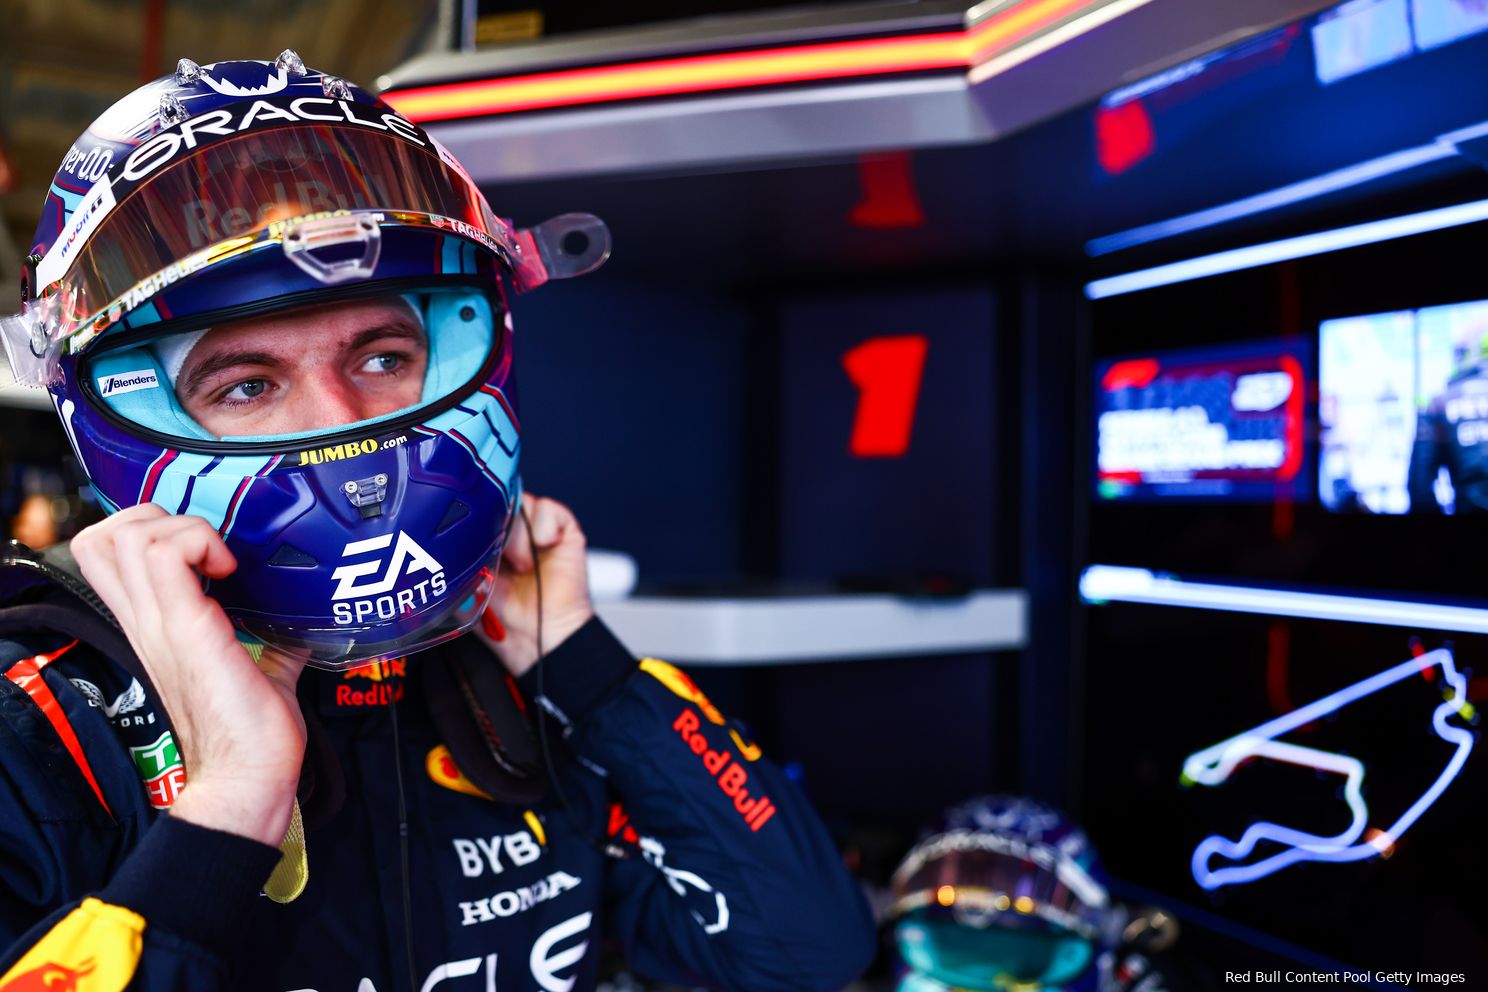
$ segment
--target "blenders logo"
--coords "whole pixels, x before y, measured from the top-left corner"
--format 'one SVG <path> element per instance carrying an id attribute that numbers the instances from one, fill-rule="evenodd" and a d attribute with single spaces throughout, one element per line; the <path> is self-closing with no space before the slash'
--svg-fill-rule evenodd
<path id="1" fill-rule="evenodd" d="M 408 614 L 445 594 L 447 587 L 443 566 L 404 532 L 387 535 L 345 544 L 343 559 L 363 559 L 337 567 L 332 574 L 338 585 L 332 595 L 334 622 L 339 625 L 360 624 L 374 620 L 389 620 Z M 428 576 L 408 588 L 395 590 L 401 579 L 423 572 Z M 379 553 L 392 546 L 391 556 L 386 559 Z M 376 576 L 371 582 L 362 580 Z"/>
<path id="2" fill-rule="evenodd" d="M 155 371 L 146 369 L 97 378 L 97 387 L 101 395 L 105 397 L 122 394 L 144 389 L 157 388 L 158 378 Z"/>
<path id="3" fill-rule="evenodd" d="M 274 100 L 259 99 L 209 111 L 184 121 L 175 128 L 163 131 L 137 148 L 124 162 L 120 178 L 132 183 L 142 180 L 180 154 L 190 152 L 213 141 L 252 130 L 304 123 L 350 125 L 388 133 L 422 146 L 428 145 L 421 130 L 411 122 L 393 113 L 381 113 L 353 101 L 323 97 L 300 97 Z"/>

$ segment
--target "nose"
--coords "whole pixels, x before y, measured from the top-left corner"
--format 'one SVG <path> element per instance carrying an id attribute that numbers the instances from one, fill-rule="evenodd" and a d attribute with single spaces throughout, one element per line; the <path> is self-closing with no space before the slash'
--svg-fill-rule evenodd
<path id="1" fill-rule="evenodd" d="M 340 426 L 367 419 L 374 414 L 368 407 L 368 399 L 347 376 L 336 369 L 329 369 L 309 379 L 303 392 L 303 402 L 297 418 L 301 423 L 294 430 L 316 430 Z"/>

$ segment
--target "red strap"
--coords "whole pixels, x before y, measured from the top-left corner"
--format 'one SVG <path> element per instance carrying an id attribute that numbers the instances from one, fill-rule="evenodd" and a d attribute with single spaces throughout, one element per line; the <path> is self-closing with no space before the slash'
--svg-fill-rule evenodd
<path id="1" fill-rule="evenodd" d="M 40 674 L 43 669 L 79 643 L 75 640 L 58 650 L 18 661 L 6 672 L 6 677 L 27 693 L 43 712 L 66 747 L 100 802 L 112 818 L 112 813 L 105 799 L 77 737 L 61 706 Z"/>

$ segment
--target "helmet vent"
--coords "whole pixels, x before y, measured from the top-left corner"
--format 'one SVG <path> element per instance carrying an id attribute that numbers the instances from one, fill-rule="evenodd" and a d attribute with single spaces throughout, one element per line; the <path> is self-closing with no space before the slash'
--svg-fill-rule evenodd
<path id="1" fill-rule="evenodd" d="M 158 115 L 163 126 L 171 126 L 182 122 L 190 117 L 190 113 L 179 98 L 173 93 L 168 92 L 161 95 L 159 102 Z"/>
<path id="2" fill-rule="evenodd" d="M 435 531 L 436 535 L 441 535 L 455 524 L 470 514 L 469 506 L 458 500 L 453 500 Z"/>
<path id="3" fill-rule="evenodd" d="M 276 57 L 274 64 L 275 68 L 289 75 L 298 77 L 306 75 L 307 70 L 300 56 L 292 49 L 286 49 Z"/>
<path id="4" fill-rule="evenodd" d="M 320 564 L 316 559 L 307 553 L 288 544 L 280 546 L 269 560 L 269 564 L 273 566 L 296 568 L 311 568 L 316 567 Z"/>

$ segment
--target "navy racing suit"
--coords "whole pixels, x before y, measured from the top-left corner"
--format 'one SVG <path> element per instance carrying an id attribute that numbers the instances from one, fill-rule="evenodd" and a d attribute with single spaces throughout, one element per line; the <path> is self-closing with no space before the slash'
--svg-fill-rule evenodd
<path id="1" fill-rule="evenodd" d="M 678 670 L 656 660 L 637 663 L 599 621 L 592 621 L 541 661 L 543 698 L 538 699 L 536 667 L 516 683 L 528 706 L 541 705 L 559 722 L 551 749 L 557 788 L 527 807 L 491 801 L 456 768 L 421 700 L 420 657 L 336 674 L 306 669 L 299 698 L 339 763 L 345 799 L 323 823 L 306 823 L 308 882 L 299 898 L 283 904 L 260 894 L 281 856 L 277 848 L 173 818 L 167 812 L 186 779 L 164 709 L 118 660 L 130 648 L 87 588 L 34 580 L 0 615 L 0 992 L 210 992 L 240 989 L 262 992 L 574 992 L 596 987 L 600 942 L 617 939 L 633 971 L 661 981 L 750 992 L 840 988 L 865 968 L 874 950 L 874 928 L 864 899 L 814 813 L 788 780 Z"/>

